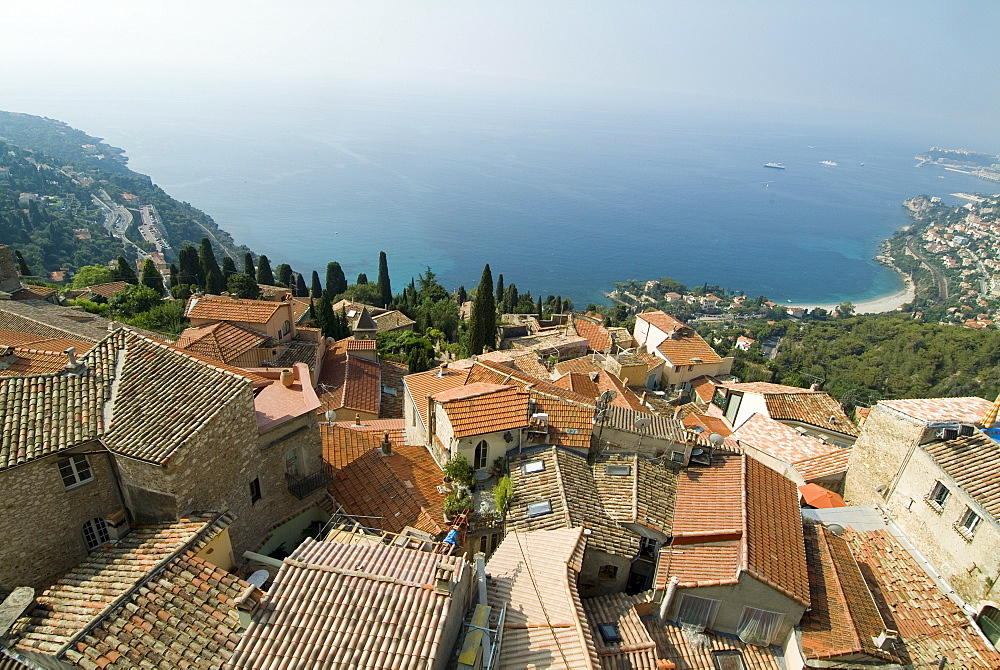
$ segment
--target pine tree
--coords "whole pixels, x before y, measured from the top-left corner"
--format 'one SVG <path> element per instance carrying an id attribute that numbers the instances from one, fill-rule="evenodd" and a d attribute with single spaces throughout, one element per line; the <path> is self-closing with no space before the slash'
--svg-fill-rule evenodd
<path id="1" fill-rule="evenodd" d="M 141 269 L 140 283 L 154 290 L 161 296 L 166 292 L 163 284 L 162 278 L 151 258 L 146 258 Z"/>
<path id="2" fill-rule="evenodd" d="M 230 276 L 238 273 L 235 263 L 232 258 L 227 255 L 223 257 L 222 268 L 223 279 L 227 281 Z"/>
<path id="3" fill-rule="evenodd" d="M 20 275 L 25 276 L 31 276 L 31 272 L 22 255 L 19 250 L 14 250 L 14 256 L 18 265 L 18 271 Z"/>
<path id="4" fill-rule="evenodd" d="M 378 285 L 380 293 L 381 307 L 388 307 L 392 300 L 392 294 L 389 274 L 387 266 L 387 258 L 385 252 L 381 251 L 379 255 L 378 276 Z"/>
<path id="5" fill-rule="evenodd" d="M 201 270 L 201 286 L 207 293 L 216 295 L 222 292 L 223 284 L 222 273 L 215 255 L 209 238 L 203 237 L 201 241 L 199 253 L 199 262 Z"/>
<path id="6" fill-rule="evenodd" d="M 347 290 L 347 281 L 339 262 L 328 262 L 326 270 L 326 276 L 325 289 L 332 299 L 343 293 Z"/>
<path id="7" fill-rule="evenodd" d="M 498 277 L 497 281 L 495 297 L 495 303 L 498 309 L 502 314 L 505 310 L 503 308 L 503 301 L 505 296 L 504 287 L 504 280 L 502 272 Z"/>
<path id="8" fill-rule="evenodd" d="M 274 285 L 274 278 L 268 258 L 264 255 L 259 256 L 256 278 L 257 284 L 270 285 Z"/>
<path id="9" fill-rule="evenodd" d="M 294 295 L 296 297 L 309 297 L 309 292 L 308 287 L 306 286 L 304 278 L 302 274 L 296 273 L 295 278 L 296 276 Z"/>
<path id="10" fill-rule="evenodd" d="M 311 297 L 315 299 L 321 295 L 322 291 L 322 285 L 317 271 L 313 270 L 312 272 L 311 289 Z"/>
<path id="11" fill-rule="evenodd" d="M 472 307 L 469 343 L 470 355 L 477 355 L 482 353 L 486 347 L 493 348 L 496 342 L 496 310 L 493 289 L 493 281 L 489 263 L 484 268 L 480 282 L 475 293 L 475 299 Z"/>
<path id="12" fill-rule="evenodd" d="M 117 263 L 116 267 L 113 271 L 115 281 L 124 281 L 131 284 L 138 284 L 138 279 L 131 263 L 123 256 L 119 255 L 117 259 Z"/>
<path id="13" fill-rule="evenodd" d="M 368 279 L 366 273 L 360 273 L 357 278 L 356 283 L 358 285 L 368 285 Z"/>
<path id="14" fill-rule="evenodd" d="M 293 272 L 291 266 L 285 263 L 277 265 L 276 271 L 277 281 L 285 286 L 289 288 L 293 288 Z"/>

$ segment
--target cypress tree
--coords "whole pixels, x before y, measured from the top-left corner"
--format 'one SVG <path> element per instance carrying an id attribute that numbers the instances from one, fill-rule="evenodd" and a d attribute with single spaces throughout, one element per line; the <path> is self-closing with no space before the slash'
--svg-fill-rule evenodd
<path id="1" fill-rule="evenodd" d="M 256 280 L 258 284 L 270 285 L 274 285 L 274 278 L 268 258 L 264 255 L 260 255 L 259 258 L 256 276 Z"/>
<path id="2" fill-rule="evenodd" d="M 337 321 L 337 317 L 334 313 L 332 307 L 331 299 L 329 295 L 324 294 L 319 299 L 317 319 L 320 327 L 324 336 L 336 339 L 342 339 L 339 335 L 339 325 Z"/>
<path id="3" fill-rule="evenodd" d="M 327 264 L 325 288 L 326 292 L 333 298 L 343 293 L 347 290 L 347 281 L 339 262 L 331 262 Z"/>
<path id="4" fill-rule="evenodd" d="M 209 238 L 203 237 L 201 241 L 199 253 L 199 262 L 201 270 L 201 286 L 207 293 L 214 294 L 219 294 L 222 290 L 222 273 L 215 255 Z"/>
<path id="5" fill-rule="evenodd" d="M 345 309 L 342 307 L 337 316 L 338 331 L 339 339 L 343 339 L 351 336 L 352 333 Z"/>
<path id="6" fill-rule="evenodd" d="M 468 295 L 464 285 L 460 285 L 457 291 L 456 297 L 457 301 L 460 306 L 465 303 L 468 299 Z"/>
<path id="7" fill-rule="evenodd" d="M 315 299 L 321 295 L 322 291 L 322 285 L 317 271 L 313 270 L 312 272 L 311 289 L 311 297 Z"/>
<path id="8" fill-rule="evenodd" d="M 224 281 L 228 281 L 228 278 L 233 275 L 238 273 L 235 263 L 232 258 L 227 255 L 223 257 L 222 266 L 222 273 Z"/>
<path id="9" fill-rule="evenodd" d="M 289 264 L 283 263 L 277 266 L 276 271 L 277 281 L 287 287 L 292 288 L 293 286 L 293 271 Z"/>
<path id="10" fill-rule="evenodd" d="M 130 262 L 123 256 L 119 255 L 117 259 L 117 263 L 116 267 L 113 271 L 114 279 L 117 281 L 124 281 L 131 284 L 138 284 L 138 278 Z"/>
<path id="11" fill-rule="evenodd" d="M 179 285 L 179 271 L 177 265 L 171 262 L 169 272 L 170 270 L 170 284 L 171 288 Z"/>
<path id="12" fill-rule="evenodd" d="M 246 252 L 244 255 L 244 269 L 243 274 L 253 277 L 256 277 L 255 266 L 251 252 Z"/>
<path id="13" fill-rule="evenodd" d="M 563 313 L 563 303 L 561 295 L 556 297 L 554 313 L 559 314 Z"/>
<path id="14" fill-rule="evenodd" d="M 140 283 L 154 290 L 161 296 L 166 292 L 163 284 L 162 278 L 151 258 L 146 258 L 141 269 Z"/>
<path id="15" fill-rule="evenodd" d="M 360 273 L 357 278 L 356 283 L 358 285 L 368 285 L 368 279 L 366 273 Z"/>
<path id="16" fill-rule="evenodd" d="M 392 300 L 392 294 L 389 274 L 387 266 L 387 258 L 385 252 L 381 251 L 379 255 L 378 276 L 378 284 L 380 293 L 381 307 L 388 307 Z"/>
<path id="17" fill-rule="evenodd" d="M 495 303 L 498 309 L 502 314 L 504 311 L 504 303 L 503 301 L 505 296 L 504 287 L 504 280 L 502 272 L 498 277 L 497 281 L 495 297 Z"/>
<path id="18" fill-rule="evenodd" d="M 295 288 L 293 294 L 296 297 L 308 297 L 309 295 L 308 287 L 306 286 L 304 278 L 302 274 L 296 273 L 295 278 L 296 276 Z"/>
<path id="19" fill-rule="evenodd" d="M 507 288 L 505 299 L 505 311 L 508 313 L 512 313 L 516 311 L 519 303 L 519 296 L 516 284 L 512 283 Z"/>
<path id="20" fill-rule="evenodd" d="M 201 285 L 200 270 L 200 264 L 197 251 L 192 245 L 187 245 L 179 251 L 179 280 L 181 285 Z"/>
<path id="21" fill-rule="evenodd" d="M 14 251 L 14 256 L 18 265 L 18 271 L 20 275 L 26 276 L 30 276 L 31 274 L 30 270 L 25 261 L 19 249 Z"/>
<path id="22" fill-rule="evenodd" d="M 486 264 L 475 294 L 475 299 L 472 307 L 469 343 L 470 355 L 482 354 L 486 347 L 495 347 L 496 338 L 496 311 L 493 290 L 493 280 L 489 264 Z"/>
<path id="23" fill-rule="evenodd" d="M 536 310 L 539 321 L 542 319 L 543 313 L 542 298 L 540 294 L 537 301 L 537 308 Z"/>

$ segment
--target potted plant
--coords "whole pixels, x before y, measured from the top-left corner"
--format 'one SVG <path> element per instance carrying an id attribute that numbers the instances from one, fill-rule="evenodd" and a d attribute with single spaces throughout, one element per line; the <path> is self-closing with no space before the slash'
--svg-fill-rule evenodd
<path id="1" fill-rule="evenodd" d="M 460 488 L 456 488 L 447 495 L 444 502 L 444 512 L 445 520 L 449 522 L 458 514 L 464 510 L 471 508 L 473 501 L 471 493 L 466 489 Z"/>
<path id="2" fill-rule="evenodd" d="M 467 458 L 461 454 L 456 454 L 445 463 L 443 470 L 445 475 L 451 478 L 452 481 L 463 485 L 467 488 L 471 488 L 474 483 L 473 471 Z"/>
<path id="3" fill-rule="evenodd" d="M 504 456 L 497 456 L 488 471 L 491 475 L 501 477 L 507 473 L 506 460 Z"/>

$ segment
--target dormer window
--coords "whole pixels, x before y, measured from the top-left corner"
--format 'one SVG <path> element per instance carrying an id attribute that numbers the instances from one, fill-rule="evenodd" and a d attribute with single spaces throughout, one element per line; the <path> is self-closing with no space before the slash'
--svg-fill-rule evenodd
<path id="1" fill-rule="evenodd" d="M 612 476 L 631 476 L 631 465 L 605 465 L 605 474 Z"/>

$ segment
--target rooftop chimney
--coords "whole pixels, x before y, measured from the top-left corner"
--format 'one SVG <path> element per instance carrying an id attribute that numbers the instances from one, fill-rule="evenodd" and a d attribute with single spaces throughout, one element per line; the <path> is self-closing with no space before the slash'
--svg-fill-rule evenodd
<path id="1" fill-rule="evenodd" d="M 280 382 L 285 388 L 291 387 L 294 381 L 294 372 L 290 369 L 283 369 L 280 374 Z"/>
<path id="2" fill-rule="evenodd" d="M 440 367 L 436 376 L 439 378 L 443 377 L 447 375 L 448 366 L 447 362 L 443 362 Z"/>
<path id="3" fill-rule="evenodd" d="M 814 392 L 819 391 L 819 385 L 818 383 L 814 383 L 810 386 L 809 390 Z"/>
<path id="4" fill-rule="evenodd" d="M 355 418 L 355 426 L 361 426 L 362 424 L 361 420 L 360 413 L 356 413 Z"/>
<path id="5" fill-rule="evenodd" d="M 380 446 L 382 455 L 387 456 L 392 454 L 392 448 L 390 439 L 389 434 L 389 430 L 384 432 L 383 440 Z"/>
<path id="6" fill-rule="evenodd" d="M 75 347 L 70 347 L 64 351 L 67 357 L 67 363 L 65 368 L 68 373 L 76 375 L 80 375 L 86 372 L 86 365 L 77 359 L 75 355 Z"/>

